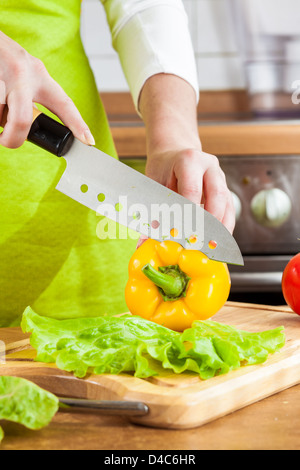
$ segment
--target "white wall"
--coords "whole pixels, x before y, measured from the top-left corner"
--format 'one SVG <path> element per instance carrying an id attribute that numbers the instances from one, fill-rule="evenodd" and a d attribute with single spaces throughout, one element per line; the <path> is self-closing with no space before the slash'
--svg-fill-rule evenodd
<path id="1" fill-rule="evenodd" d="M 228 7 L 227 0 L 183 0 L 189 19 L 190 27 L 197 63 L 200 87 L 201 90 L 208 90 L 237 89 L 245 87 L 245 81 L 242 67 L 234 35 L 232 22 Z M 94 72 L 98 86 L 100 91 L 128 91 L 128 87 L 121 68 L 118 57 L 111 45 L 111 38 L 103 7 L 100 0 L 83 0 L 82 7 L 82 38 L 84 46 Z"/>

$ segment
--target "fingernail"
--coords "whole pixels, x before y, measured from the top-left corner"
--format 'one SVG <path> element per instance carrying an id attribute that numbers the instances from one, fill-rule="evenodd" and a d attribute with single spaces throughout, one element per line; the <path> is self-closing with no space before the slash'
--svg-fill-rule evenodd
<path id="1" fill-rule="evenodd" d="M 95 144 L 95 140 L 93 136 L 89 130 L 85 130 L 83 135 L 83 139 L 84 141 L 87 145 L 94 146 Z"/>

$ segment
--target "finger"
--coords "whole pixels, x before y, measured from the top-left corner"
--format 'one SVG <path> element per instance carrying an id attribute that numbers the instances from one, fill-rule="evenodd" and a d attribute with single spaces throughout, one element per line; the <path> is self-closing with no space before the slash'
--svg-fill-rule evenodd
<path id="1" fill-rule="evenodd" d="M 6 101 L 6 89 L 5 82 L 2 80 L 0 80 L 0 107 L 4 105 L 5 105 Z"/>
<path id="2" fill-rule="evenodd" d="M 47 108 L 61 120 L 72 132 L 76 138 L 77 138 L 87 145 L 95 145 L 95 141 L 93 135 L 92 135 L 88 126 L 83 119 L 79 111 L 70 97 L 67 95 L 59 84 L 48 75 L 43 87 L 39 92 L 35 100 Z"/>
<path id="3" fill-rule="evenodd" d="M 24 143 L 28 136 L 32 123 L 33 116 L 32 109 L 32 103 L 31 94 L 28 89 L 20 88 L 15 88 L 7 95 L 7 104 L 8 108 L 7 121 L 4 127 L 4 129 L 0 137 L 0 145 L 10 148 L 18 148 Z"/>
<path id="4" fill-rule="evenodd" d="M 200 204 L 202 198 L 203 176 L 204 171 L 199 163 L 199 159 L 195 156 L 181 160 L 174 169 L 175 175 L 177 179 L 177 185 L 178 193 L 196 204 Z"/>
<path id="5" fill-rule="evenodd" d="M 225 210 L 224 216 L 222 222 L 231 234 L 233 233 L 236 221 L 235 209 L 234 206 L 232 197 L 231 197 L 228 202 L 226 207 Z"/>
<path id="6" fill-rule="evenodd" d="M 228 203 L 229 195 L 230 194 L 226 184 L 226 180 L 224 175 L 222 171 L 219 167 L 211 167 L 204 173 L 203 184 L 205 196 L 205 209 L 213 215 L 222 222 L 224 218 L 226 209 Z"/>

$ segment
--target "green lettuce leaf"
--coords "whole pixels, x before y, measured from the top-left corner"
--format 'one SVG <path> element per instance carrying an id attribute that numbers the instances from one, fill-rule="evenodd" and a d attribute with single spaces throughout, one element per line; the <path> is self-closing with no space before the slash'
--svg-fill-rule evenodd
<path id="1" fill-rule="evenodd" d="M 25 379 L 16 377 L 0 376 L 0 420 L 7 420 L 19 423 L 32 430 L 37 430 L 48 425 L 57 411 L 59 406 L 59 402 L 58 398 L 29 381 Z M 4 435 L 2 428 L 0 426 L 0 443 Z"/>
<path id="2" fill-rule="evenodd" d="M 188 351 L 188 355 L 195 360 L 200 367 L 199 372 L 200 376 L 207 379 L 216 375 L 216 369 L 220 375 L 240 367 L 244 364 L 252 365 L 262 363 L 266 361 L 269 354 L 279 350 L 285 345 L 285 337 L 283 331 L 283 327 L 256 333 L 252 333 L 240 330 L 232 326 L 221 324 L 214 321 L 195 321 L 190 329 L 185 330 L 181 337 L 182 342 L 190 342 L 192 346 Z"/>
<path id="3" fill-rule="evenodd" d="M 21 325 L 24 332 L 31 332 L 30 344 L 37 350 L 37 361 L 49 363 L 53 362 L 62 370 L 73 372 L 78 377 L 84 377 L 89 370 L 97 374 L 108 373 L 117 374 L 128 371 L 135 371 L 135 375 L 141 377 L 147 377 L 157 374 L 156 370 L 152 369 L 148 359 L 148 355 L 171 368 L 170 361 L 184 351 L 184 347 L 180 340 L 180 334 L 149 321 L 127 314 L 120 317 L 105 316 L 93 318 L 83 318 L 68 320 L 57 320 L 37 315 L 31 308 L 27 308 L 24 312 Z"/>
<path id="4" fill-rule="evenodd" d="M 270 353 L 276 352 L 284 345 L 285 339 L 282 327 L 260 333 L 247 333 L 230 326 L 211 321 L 195 321 L 191 328 L 179 333 L 140 317 L 127 314 L 119 317 L 105 316 L 94 318 L 79 318 L 71 320 L 57 320 L 41 316 L 28 307 L 24 312 L 21 325 L 24 332 L 31 332 L 30 344 L 37 350 L 36 362 L 56 363 L 58 368 L 71 372 L 80 379 L 88 373 L 100 374 L 105 373 L 118 374 L 122 372 L 134 373 L 136 377 L 144 378 L 159 374 L 161 368 L 169 369 L 178 374 L 187 371 L 195 372 L 203 379 L 226 373 L 245 364 L 256 364 L 265 361 Z"/>

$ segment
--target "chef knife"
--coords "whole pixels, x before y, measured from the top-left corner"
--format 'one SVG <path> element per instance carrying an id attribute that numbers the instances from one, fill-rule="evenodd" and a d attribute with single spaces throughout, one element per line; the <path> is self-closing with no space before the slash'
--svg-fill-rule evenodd
<path id="1" fill-rule="evenodd" d="M 193 203 L 182 196 L 92 146 L 87 146 L 74 137 L 69 128 L 34 108 L 33 113 L 33 122 L 27 140 L 58 157 L 62 157 L 67 161 L 66 169 L 56 188 L 64 194 L 96 212 L 147 237 L 161 241 L 168 239 L 178 242 L 186 249 L 199 250 L 212 259 L 230 264 L 243 265 L 243 259 L 239 248 L 235 240 L 225 226 L 199 205 Z M 0 124 L 3 128 L 7 120 L 5 112 Z M 133 233 L 129 230 L 128 234 Z"/>

